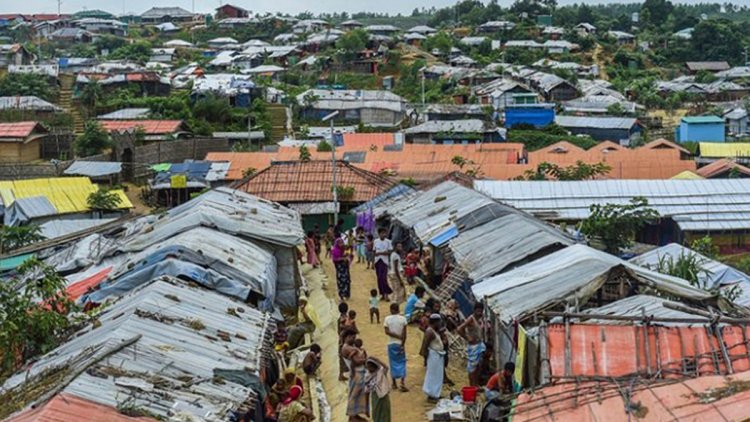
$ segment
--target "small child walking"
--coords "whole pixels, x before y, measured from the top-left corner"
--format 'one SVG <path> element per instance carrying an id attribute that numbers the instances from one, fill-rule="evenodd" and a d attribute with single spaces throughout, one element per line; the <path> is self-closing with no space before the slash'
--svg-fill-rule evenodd
<path id="1" fill-rule="evenodd" d="M 374 321 L 374 316 L 376 319 L 378 324 L 380 324 L 379 303 L 380 297 L 379 299 L 378 292 L 375 288 L 370 291 L 369 306 L 369 312 L 371 323 L 371 325 Z"/>
<path id="2" fill-rule="evenodd" d="M 374 268 L 374 236 L 371 234 L 367 234 L 365 243 L 366 265 L 366 269 Z"/>

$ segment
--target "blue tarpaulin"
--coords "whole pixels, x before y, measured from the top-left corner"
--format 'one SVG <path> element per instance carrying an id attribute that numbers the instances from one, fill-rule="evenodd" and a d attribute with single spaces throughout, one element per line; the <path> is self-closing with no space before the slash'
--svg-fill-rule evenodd
<path id="1" fill-rule="evenodd" d="M 446 229 L 435 236 L 430 240 L 430 244 L 434 246 L 439 247 L 445 244 L 452 239 L 458 236 L 459 232 L 457 227 L 454 225 L 452 225 Z"/>

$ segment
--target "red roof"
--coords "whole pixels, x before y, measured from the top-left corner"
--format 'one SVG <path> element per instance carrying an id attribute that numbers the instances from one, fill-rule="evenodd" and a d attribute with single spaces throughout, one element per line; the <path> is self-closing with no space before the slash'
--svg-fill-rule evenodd
<path id="1" fill-rule="evenodd" d="M 705 178 L 711 179 L 709 178 L 723 177 L 727 176 L 730 172 L 735 171 L 741 174 L 745 177 L 750 176 L 750 168 L 737 163 L 729 159 L 721 159 L 700 168 L 696 172 L 697 174 Z"/>
<path id="2" fill-rule="evenodd" d="M 75 300 L 82 296 L 89 291 L 88 290 L 97 286 L 106 279 L 112 270 L 112 267 L 108 267 L 86 278 L 69 285 L 66 289 L 67 294 L 70 299 Z"/>
<path id="3" fill-rule="evenodd" d="M 49 21 L 63 19 L 67 19 L 71 17 L 71 15 L 67 15 L 63 14 L 60 15 L 56 14 L 34 14 L 33 16 L 32 14 L 32 19 L 38 21 Z"/>
<path id="4" fill-rule="evenodd" d="M 663 380 L 640 379 L 632 382 L 627 380 L 595 381 L 567 382 L 535 390 L 531 393 L 521 394 L 517 399 L 513 417 L 514 422 L 531 422 L 573 421 L 588 422 L 600 421 L 615 422 L 640 421 L 732 421 L 747 420 L 750 391 L 746 387 L 750 382 L 750 372 L 746 371 L 726 377 L 719 375 L 690 378 Z"/>
<path id="5" fill-rule="evenodd" d="M 380 150 L 385 146 L 394 144 L 394 134 L 390 133 L 347 133 L 343 135 L 344 146 L 338 148 L 349 151 L 354 150 L 366 151 L 370 150 L 373 146 Z"/>
<path id="6" fill-rule="evenodd" d="M 6 419 L 10 422 L 136 422 L 138 421 L 145 422 L 157 420 L 145 417 L 129 417 L 122 414 L 115 408 L 97 403 L 66 393 L 62 393 L 55 396 L 43 405 L 33 409 L 29 409 L 21 413 Z"/>
<path id="7" fill-rule="evenodd" d="M 126 74 L 126 80 L 129 82 L 146 82 L 159 81 L 160 79 L 159 75 L 155 72 L 132 72 Z"/>
<path id="8" fill-rule="evenodd" d="M 182 127 L 182 120 L 105 120 L 100 122 L 100 123 L 104 129 L 110 132 L 125 131 L 139 127 L 143 129 L 147 135 L 156 135 L 176 133 L 180 131 Z"/>
<path id="9" fill-rule="evenodd" d="M 331 161 L 288 161 L 272 163 L 270 167 L 256 174 L 244 183 L 238 187 L 238 189 L 266 199 L 282 203 L 305 202 L 328 202 L 333 201 L 332 182 L 333 165 Z M 358 203 L 365 202 L 386 191 L 393 185 L 391 181 L 379 175 L 360 169 L 341 161 L 336 161 L 337 186 L 354 188 L 353 196 L 345 198 L 339 198 L 340 202 Z"/>
<path id="10" fill-rule="evenodd" d="M 31 135 L 35 131 L 40 130 L 44 131 L 43 127 L 38 122 L 30 121 L 25 121 L 27 122 L 0 123 L 0 138 L 25 138 Z"/>

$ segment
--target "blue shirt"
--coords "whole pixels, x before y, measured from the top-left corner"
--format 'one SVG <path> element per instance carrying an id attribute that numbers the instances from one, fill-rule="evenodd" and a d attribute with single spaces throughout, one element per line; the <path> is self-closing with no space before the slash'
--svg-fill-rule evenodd
<path id="1" fill-rule="evenodd" d="M 415 294 L 411 294 L 408 298 L 405 305 L 404 314 L 408 321 L 411 317 L 411 316 L 415 309 L 415 306 L 418 300 L 418 298 Z"/>

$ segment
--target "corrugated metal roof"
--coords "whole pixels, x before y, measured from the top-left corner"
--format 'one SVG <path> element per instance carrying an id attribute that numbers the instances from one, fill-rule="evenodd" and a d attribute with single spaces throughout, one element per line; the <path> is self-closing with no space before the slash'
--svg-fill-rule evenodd
<path id="1" fill-rule="evenodd" d="M 97 116 L 97 120 L 125 120 L 146 119 L 150 112 L 150 108 L 125 108 L 113 112 Z"/>
<path id="2" fill-rule="evenodd" d="M 699 157 L 716 158 L 727 158 L 750 157 L 750 143 L 732 142 L 723 143 L 715 142 L 699 142 L 698 153 Z"/>
<path id="3" fill-rule="evenodd" d="M 696 172 L 699 177 L 706 178 L 722 177 L 734 171 L 743 175 L 750 176 L 750 168 L 735 162 L 729 159 L 720 159 L 698 169 Z"/>
<path id="4" fill-rule="evenodd" d="M 26 122 L 0 123 L 0 138 L 25 138 L 29 136 L 36 130 L 40 129 L 42 127 L 38 122 L 28 121 Z"/>
<path id="5" fill-rule="evenodd" d="M 193 17 L 194 14 L 182 8 L 178 7 L 152 7 L 152 8 L 141 14 L 141 18 L 160 18 L 165 17 L 178 18 Z"/>
<path id="6" fill-rule="evenodd" d="M 314 108 L 326 110 L 344 110 L 368 108 L 380 109 L 384 109 L 396 112 L 404 112 L 406 103 L 403 98 L 389 91 L 381 90 L 333 90 L 311 89 L 298 95 L 297 99 L 300 104 L 305 104 L 305 98 L 311 96 L 316 97 L 312 105 Z"/>
<path id="7" fill-rule="evenodd" d="M 698 319 L 702 317 L 693 313 L 682 312 L 665 306 L 667 304 L 686 306 L 685 304 L 679 303 L 655 296 L 646 294 L 639 294 L 616 301 L 601 307 L 587 309 L 580 312 L 585 314 L 618 316 L 622 316 L 638 318 L 650 317 L 657 318 L 679 318 Z M 593 319 L 585 319 L 583 323 L 595 325 L 632 325 L 634 321 L 601 320 Z M 687 324 L 681 323 L 652 322 L 652 324 L 670 326 L 684 326 Z M 706 323 L 711 321 L 706 317 Z"/>
<path id="8" fill-rule="evenodd" d="M 750 229 L 750 179 L 673 180 L 606 180 L 582 181 L 475 181 L 475 188 L 502 202 L 549 220 L 581 220 L 587 218 L 592 204 L 628 204 L 634 196 L 647 198 L 650 207 L 658 211 L 661 216 L 672 218 L 683 231 L 726 230 Z"/>
<path id="9" fill-rule="evenodd" d="M 39 226 L 42 237 L 43 236 L 47 239 L 53 239 L 81 231 L 90 229 L 97 226 L 109 223 L 116 219 L 55 219 L 44 223 Z"/>
<path id="10" fill-rule="evenodd" d="M 58 210 L 54 206 L 45 196 L 36 196 L 16 199 L 10 206 L 5 209 L 4 220 L 4 225 L 9 226 L 18 226 L 37 218 L 52 216 L 58 214 Z"/>
<path id="11" fill-rule="evenodd" d="M 724 119 L 718 116 L 686 116 L 682 117 L 681 121 L 685 123 L 692 124 L 705 124 L 709 123 L 711 124 L 715 123 L 724 124 Z"/>
<path id="12" fill-rule="evenodd" d="M 53 104 L 35 96 L 2 96 L 0 99 L 0 110 L 23 110 L 44 111 L 61 112 L 63 109 Z"/>
<path id="13" fill-rule="evenodd" d="M 70 175 L 81 175 L 91 177 L 108 176 L 106 175 L 119 174 L 122 170 L 122 162 L 109 162 L 87 161 L 76 160 L 62 173 Z"/>
<path id="14" fill-rule="evenodd" d="M 0 197 L 6 209 L 15 199 L 37 196 L 45 196 L 61 214 L 88 211 L 87 199 L 90 194 L 98 189 L 97 185 L 93 184 L 88 177 L 61 177 L 59 178 L 29 179 L 12 181 L 0 181 Z M 112 192 L 118 195 L 121 201 L 117 208 L 121 209 L 132 208 L 133 205 L 122 190 L 113 190 Z"/>
<path id="15" fill-rule="evenodd" d="M 351 210 L 352 213 L 359 213 L 371 211 L 375 216 L 379 216 L 381 212 L 386 210 L 396 203 L 404 200 L 417 194 L 417 190 L 404 184 L 399 183 L 396 186 Z"/>
<path id="16" fill-rule="evenodd" d="M 582 305 L 603 285 L 610 270 L 616 267 L 622 267 L 646 287 L 651 287 L 678 297 L 683 297 L 698 301 L 711 299 L 715 297 L 705 291 L 689 286 L 687 281 L 646 269 L 584 245 L 573 245 L 505 273 L 493 277 L 471 287 L 476 299 L 484 300 L 501 321 L 507 323 L 514 319 L 523 320 L 536 312 L 557 304 L 565 304 L 573 300 Z"/>
<path id="17" fill-rule="evenodd" d="M 465 119 L 463 120 L 431 120 L 413 127 L 408 128 L 403 131 L 406 134 L 419 134 L 428 133 L 432 134 L 445 133 L 477 133 L 498 132 L 499 128 L 495 124 L 476 119 Z"/>
<path id="18" fill-rule="evenodd" d="M 555 123 L 565 128 L 585 128 L 608 129 L 616 129 L 629 130 L 638 123 L 637 119 L 624 117 L 589 117 L 567 116 L 555 116 Z"/>
<path id="19" fill-rule="evenodd" d="M 165 277 L 152 282 L 105 309 L 98 317 L 99 326 L 90 325 L 79 331 L 75 337 L 36 361 L 34 365 L 6 380 L 2 389 L 12 389 L 27 383 L 39 382 L 45 371 L 65 365 L 91 365 L 90 369 L 79 374 L 59 392 L 115 408 L 127 398 L 129 404 L 166 418 L 171 412 L 182 411 L 198 419 L 225 419 L 249 397 L 258 397 L 253 390 L 225 378 L 221 383 L 212 382 L 216 369 L 235 370 L 258 376 L 270 351 L 270 315 L 258 311 L 239 301 L 208 290 L 189 286 L 175 278 Z M 135 340 L 132 344 L 98 362 L 96 358 L 112 347 Z M 228 316 L 229 308 L 237 310 Z"/>

